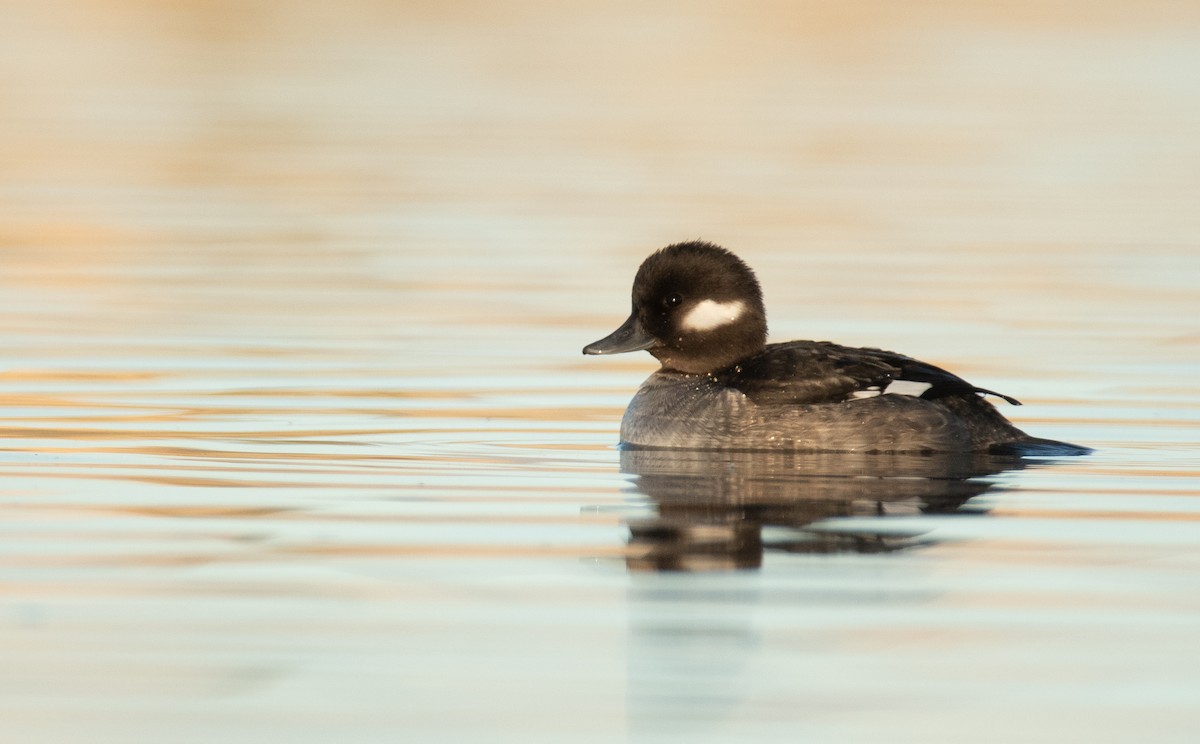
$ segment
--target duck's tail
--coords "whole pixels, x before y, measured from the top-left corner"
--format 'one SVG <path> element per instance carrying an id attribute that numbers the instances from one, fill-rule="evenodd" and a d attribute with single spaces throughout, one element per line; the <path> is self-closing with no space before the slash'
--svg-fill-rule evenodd
<path id="1" fill-rule="evenodd" d="M 1091 454 L 1094 450 L 1088 447 L 1061 441 L 1042 438 L 1029 437 L 1025 439 L 994 444 L 988 449 L 991 454 L 1022 457 L 1050 457 L 1081 456 Z"/>
<path id="2" fill-rule="evenodd" d="M 1086 455 L 1092 452 L 1091 448 L 1060 441 L 1030 436 L 1009 422 L 992 404 L 973 392 L 969 394 L 952 395 L 937 399 L 938 403 L 952 409 L 967 422 L 972 435 L 972 449 L 997 455 L 1027 457 L 1050 457 Z"/>

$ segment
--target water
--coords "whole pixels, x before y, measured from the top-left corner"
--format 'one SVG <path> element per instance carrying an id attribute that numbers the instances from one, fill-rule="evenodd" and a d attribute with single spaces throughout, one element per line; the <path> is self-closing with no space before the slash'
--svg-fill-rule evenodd
<path id="1" fill-rule="evenodd" d="M 6 741 L 730 741 L 1191 741 L 1199 723 L 1200 511 L 1199 293 L 1200 17 L 1176 3 L 978 6 L 754 6 L 731 17 L 715 4 L 577 9 L 553 4 L 316 4 L 184 5 L 64 3 L 5 7 L 0 136 L 0 649 L 0 709 Z M 699 236 L 728 244 L 761 273 L 775 339 L 820 338 L 899 349 L 1025 401 L 1003 411 L 1031 433 L 1096 446 L 1095 456 L 1061 461 L 913 463 L 824 457 L 714 461 L 624 454 L 614 448 L 621 410 L 653 365 L 646 355 L 596 359 L 578 353 L 625 318 L 633 270 L 659 244 Z"/>

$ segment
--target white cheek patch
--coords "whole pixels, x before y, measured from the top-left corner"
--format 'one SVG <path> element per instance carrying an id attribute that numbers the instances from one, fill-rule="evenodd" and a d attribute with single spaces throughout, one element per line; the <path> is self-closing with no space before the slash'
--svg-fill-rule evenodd
<path id="1" fill-rule="evenodd" d="M 681 324 L 684 329 L 695 331 L 708 331 L 736 321 L 745 312 L 745 303 L 739 300 L 724 302 L 719 302 L 709 299 L 697 303 L 684 317 Z"/>

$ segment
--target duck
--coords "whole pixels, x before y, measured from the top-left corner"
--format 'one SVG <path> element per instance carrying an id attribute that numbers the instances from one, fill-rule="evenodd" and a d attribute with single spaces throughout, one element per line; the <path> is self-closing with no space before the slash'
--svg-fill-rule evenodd
<path id="1" fill-rule="evenodd" d="M 938 366 L 883 349 L 849 347 L 826 341 L 799 340 L 767 344 L 767 320 L 760 283 L 751 268 L 734 253 L 712 242 L 697 240 L 670 244 L 644 259 L 633 280 L 631 314 L 613 333 L 582 348 L 585 355 L 609 355 L 647 350 L 661 365 L 637 390 L 620 421 L 621 448 L 653 449 L 881 453 L 986 453 L 998 455 L 1077 455 L 1091 453 L 1091 448 L 1028 435 L 1007 420 L 987 398 L 1020 405 L 1016 398 L 977 386 Z"/>

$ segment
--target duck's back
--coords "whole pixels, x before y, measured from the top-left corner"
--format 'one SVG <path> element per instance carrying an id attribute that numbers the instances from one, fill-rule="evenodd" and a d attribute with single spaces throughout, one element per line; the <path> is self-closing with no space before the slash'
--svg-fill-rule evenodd
<path id="1" fill-rule="evenodd" d="M 1020 403 L 1008 396 L 975 386 L 945 369 L 898 353 L 875 348 L 848 347 L 829 342 L 791 341 L 767 345 L 756 354 L 732 366 L 712 373 L 715 379 L 742 392 L 758 404 L 811 403 L 839 402 L 863 395 L 881 393 L 898 381 L 916 383 L 924 387 L 923 398 L 930 399 L 964 394 L 981 393 L 1000 397 L 1015 405 Z"/>

